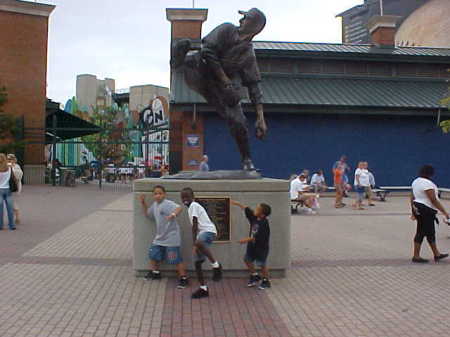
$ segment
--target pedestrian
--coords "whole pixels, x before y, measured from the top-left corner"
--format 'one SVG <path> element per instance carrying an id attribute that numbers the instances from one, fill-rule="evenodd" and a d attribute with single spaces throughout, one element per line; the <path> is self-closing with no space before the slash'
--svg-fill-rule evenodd
<path id="1" fill-rule="evenodd" d="M 267 265 L 267 259 L 269 252 L 270 228 L 268 218 L 271 213 L 271 207 L 264 203 L 259 204 L 254 210 L 236 201 L 231 200 L 231 204 L 241 208 L 244 212 L 250 224 L 249 236 L 238 241 L 241 244 L 247 244 L 246 253 L 244 257 L 244 261 L 250 273 L 248 284 L 248 287 L 254 287 L 260 280 L 259 289 L 263 290 L 271 287 Z M 261 269 L 261 276 L 256 272 L 255 265 Z"/>
<path id="2" fill-rule="evenodd" d="M 14 186 L 15 180 L 13 170 L 12 168 L 8 166 L 8 163 L 6 155 L 0 152 L 0 202 L 1 200 L 0 209 L 0 230 L 4 229 L 3 228 L 3 221 L 4 203 L 6 207 L 8 219 L 9 230 L 15 230 L 16 228 L 14 218 L 14 208 L 12 196 L 12 191 L 11 187 Z"/>
<path id="3" fill-rule="evenodd" d="M 158 185 L 153 188 L 153 204 L 149 207 L 145 199 L 145 195 L 141 195 L 140 199 L 144 214 L 156 222 L 156 234 L 149 250 L 150 266 L 150 270 L 144 278 L 148 280 L 156 280 L 161 279 L 160 264 L 166 260 L 168 264 L 175 265 L 178 273 L 179 279 L 177 288 L 181 289 L 185 288 L 188 284 L 186 272 L 181 253 L 181 236 L 180 227 L 176 219 L 178 215 L 183 211 L 182 207 L 170 200 L 166 199 L 166 191 L 163 186 Z"/>
<path id="4" fill-rule="evenodd" d="M 204 155 L 202 158 L 202 160 L 199 166 L 199 171 L 206 172 L 208 172 L 210 169 L 208 163 L 209 159 L 207 155 Z"/>
<path id="5" fill-rule="evenodd" d="M 210 262 L 213 269 L 213 281 L 220 281 L 222 277 L 222 265 L 216 260 L 211 252 L 210 247 L 217 235 L 217 230 L 215 225 L 209 217 L 206 211 L 199 203 L 194 200 L 195 198 L 193 190 L 190 187 L 182 189 L 181 194 L 182 203 L 188 208 L 189 219 L 192 225 L 193 243 L 193 259 L 200 288 L 192 294 L 192 299 L 197 299 L 207 297 L 209 296 L 209 291 L 205 281 L 202 269 L 202 265 L 207 257 Z"/>
<path id="6" fill-rule="evenodd" d="M 8 154 L 7 159 L 11 168 L 13 169 L 14 176 L 16 180 L 17 184 L 17 192 L 13 194 L 13 204 L 15 220 L 15 224 L 17 225 L 21 223 L 19 203 L 19 199 L 22 191 L 22 184 L 23 172 L 19 164 L 18 164 L 16 156 L 13 154 Z"/>
<path id="7" fill-rule="evenodd" d="M 342 201 L 344 196 L 345 183 L 343 178 L 344 174 L 344 166 L 340 164 L 339 165 L 335 165 L 335 167 L 333 167 L 333 177 L 334 185 L 336 193 L 335 200 L 335 208 L 341 208 L 345 207 L 345 205 Z"/>
<path id="8" fill-rule="evenodd" d="M 327 187 L 323 171 L 322 168 L 315 173 L 313 175 L 311 179 L 311 185 L 314 189 L 315 194 L 316 193 L 321 192 L 325 192 L 327 191 Z"/>
<path id="9" fill-rule="evenodd" d="M 364 168 L 368 175 L 369 179 L 369 187 L 368 185 L 365 189 L 366 191 L 366 195 L 368 199 L 368 205 L 371 206 L 375 206 L 375 204 L 373 202 L 373 196 L 372 189 L 375 188 L 375 179 L 373 174 L 369 169 L 369 165 L 367 161 L 365 162 L 364 163 Z"/>
<path id="10" fill-rule="evenodd" d="M 346 155 L 342 155 L 339 160 L 334 163 L 333 168 L 333 173 L 334 175 L 334 171 L 337 167 L 341 167 L 343 171 L 342 176 L 342 184 L 343 188 L 342 193 L 342 197 L 348 197 L 347 191 L 348 192 L 351 188 L 349 181 L 348 175 L 350 172 L 350 167 L 347 163 L 347 157 Z"/>
<path id="11" fill-rule="evenodd" d="M 354 184 L 356 195 L 356 199 L 354 204 L 354 208 L 358 210 L 365 210 L 362 206 L 363 199 L 367 189 L 370 185 L 370 181 L 369 177 L 368 170 L 365 169 L 365 162 L 360 162 L 358 163 L 358 167 L 355 171 L 355 175 Z"/>
<path id="12" fill-rule="evenodd" d="M 438 220 L 436 216 L 439 210 L 445 217 L 448 223 L 449 215 L 439 199 L 438 193 L 438 188 L 432 180 L 435 171 L 432 165 L 424 165 L 420 170 L 419 177 L 414 180 L 412 184 L 411 205 L 412 212 L 411 219 L 417 221 L 417 230 L 414 239 L 414 249 L 412 262 L 417 263 L 427 263 L 428 260 L 420 257 L 421 245 L 425 236 L 434 255 L 435 262 L 448 257 L 448 254 L 442 254 L 438 249 L 436 244 L 435 225 Z"/>

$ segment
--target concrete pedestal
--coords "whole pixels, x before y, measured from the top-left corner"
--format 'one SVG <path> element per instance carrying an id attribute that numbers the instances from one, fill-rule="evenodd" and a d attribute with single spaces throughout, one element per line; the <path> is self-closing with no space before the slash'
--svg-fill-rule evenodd
<path id="1" fill-rule="evenodd" d="M 272 277 L 284 277 L 290 265 L 290 236 L 291 230 L 289 190 L 288 181 L 271 179 L 249 180 L 181 180 L 153 179 L 142 179 L 134 181 L 134 218 L 133 222 L 134 230 L 133 236 L 134 244 L 133 266 L 138 276 L 149 270 L 148 249 L 155 234 L 155 223 L 144 216 L 139 199 L 139 195 L 146 194 L 147 200 L 152 201 L 152 190 L 155 185 L 163 185 L 167 191 L 167 198 L 181 205 L 180 192 L 184 187 L 190 187 L 194 190 L 196 197 L 228 197 L 253 208 L 259 203 L 263 202 L 269 204 L 272 208 L 272 214 L 269 219 L 271 229 L 270 248 L 268 263 Z M 239 277 L 248 275 L 243 259 L 246 246 L 236 242 L 241 238 L 248 237 L 249 231 L 249 224 L 240 208 L 231 205 L 230 209 L 231 231 L 231 241 L 214 243 L 211 248 L 214 255 L 223 265 L 225 277 Z M 182 249 L 184 262 L 189 270 L 193 270 L 192 257 L 192 232 L 186 209 L 178 218 L 182 233 Z M 164 265 L 160 269 L 166 272 L 174 272 L 174 266 Z M 206 270 L 210 270 L 210 264 L 205 262 L 204 266 Z"/>

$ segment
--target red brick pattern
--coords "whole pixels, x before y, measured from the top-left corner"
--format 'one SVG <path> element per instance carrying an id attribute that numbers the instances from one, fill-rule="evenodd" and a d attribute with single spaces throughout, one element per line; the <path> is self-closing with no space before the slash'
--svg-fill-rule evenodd
<path id="1" fill-rule="evenodd" d="M 272 290 L 262 290 L 246 287 L 246 279 L 226 279 L 219 283 L 210 283 L 210 297 L 202 300 L 191 300 L 191 294 L 196 286 L 195 280 L 191 280 L 192 286 L 183 290 L 176 289 L 176 281 L 172 280 L 167 283 L 165 301 L 162 317 L 161 337 L 278 337 L 287 337 L 291 335 L 273 306 L 266 293 Z"/>

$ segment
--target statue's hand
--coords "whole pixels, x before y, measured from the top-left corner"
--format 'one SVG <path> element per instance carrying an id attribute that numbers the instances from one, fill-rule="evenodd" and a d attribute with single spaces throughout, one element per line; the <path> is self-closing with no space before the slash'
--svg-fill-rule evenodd
<path id="1" fill-rule="evenodd" d="M 264 119 L 258 119 L 255 124 L 256 133 L 256 137 L 261 140 L 265 138 L 266 134 L 267 134 L 268 128 Z"/>

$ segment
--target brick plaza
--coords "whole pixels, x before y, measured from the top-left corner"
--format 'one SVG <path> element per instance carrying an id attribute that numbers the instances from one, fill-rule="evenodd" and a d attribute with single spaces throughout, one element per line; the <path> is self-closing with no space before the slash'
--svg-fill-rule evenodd
<path id="1" fill-rule="evenodd" d="M 0 337 L 135 337 L 149 336 L 236 337 L 240 336 L 371 337 L 446 337 L 450 335 L 450 311 L 448 298 L 450 263 L 445 261 L 438 264 L 412 265 L 410 261 L 414 223 L 409 220 L 407 197 L 393 197 L 367 211 L 354 211 L 349 208 L 334 210 L 331 198 L 321 198 L 322 209 L 317 216 L 294 215 L 292 219 L 292 266 L 287 278 L 274 280 L 272 289 L 265 291 L 247 288 L 244 279 L 226 279 L 211 286 L 210 299 L 192 301 L 189 296 L 196 284 L 193 278 L 189 289 L 177 290 L 173 278 L 154 282 L 135 278 L 131 265 L 132 227 L 131 192 L 126 188 L 98 191 L 94 185 L 73 188 L 27 187 L 22 198 L 23 222 L 14 233 L 6 230 L 0 232 Z M 450 230 L 442 225 L 438 232 L 438 245 L 442 251 L 450 250 Z M 431 257 L 431 253 L 424 244 L 423 257 Z M 276 230 L 276 223 L 271 223 L 272 232 Z"/>

